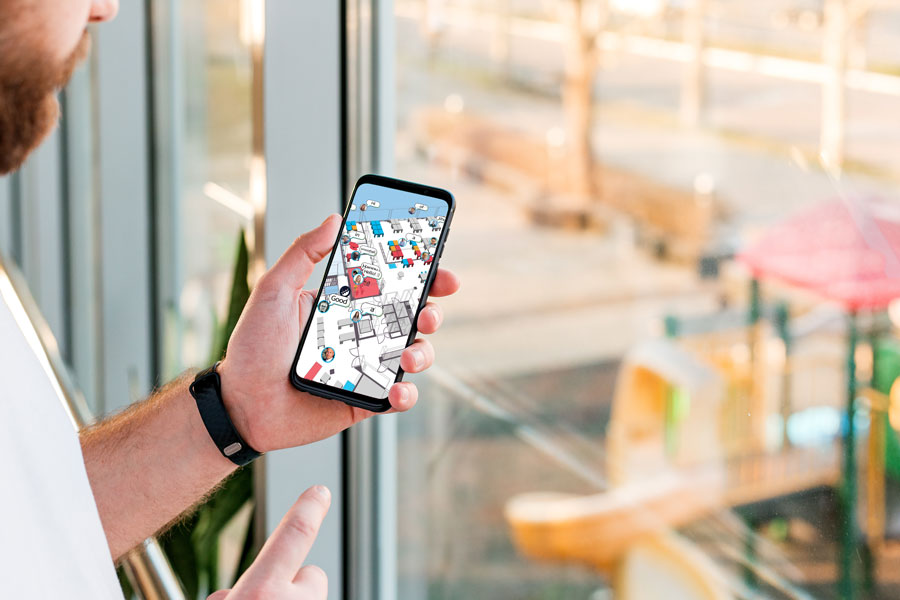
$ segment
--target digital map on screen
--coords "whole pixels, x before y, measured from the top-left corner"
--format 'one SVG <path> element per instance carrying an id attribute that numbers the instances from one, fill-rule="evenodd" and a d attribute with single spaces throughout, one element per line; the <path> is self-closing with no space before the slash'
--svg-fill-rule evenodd
<path id="1" fill-rule="evenodd" d="M 317 299 L 297 365 L 297 374 L 305 379 L 380 399 L 385 398 L 398 373 L 401 353 L 405 348 L 430 270 L 448 211 L 447 203 L 439 199 L 370 184 L 359 185 L 352 200 L 349 214 L 321 294 Z"/>

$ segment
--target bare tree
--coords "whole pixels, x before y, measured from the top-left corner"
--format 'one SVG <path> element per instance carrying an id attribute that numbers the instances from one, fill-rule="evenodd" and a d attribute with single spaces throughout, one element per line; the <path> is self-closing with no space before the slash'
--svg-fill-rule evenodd
<path id="1" fill-rule="evenodd" d="M 844 164 L 846 125 L 846 78 L 849 62 L 854 45 L 864 48 L 867 13 L 879 4 L 890 4 L 876 0 L 825 0 L 824 9 L 823 51 L 822 56 L 826 70 L 823 84 L 820 135 L 820 154 L 829 166 L 839 168 Z"/>
<path id="2" fill-rule="evenodd" d="M 595 72 L 598 65 L 599 36 L 606 20 L 606 6 L 604 0 L 562 0 L 567 32 L 565 44 L 564 79 L 562 92 L 566 137 L 568 178 L 571 190 L 580 208 L 585 209 L 596 195 L 596 188 L 593 175 L 593 152 L 591 140 L 593 113 L 593 88 Z"/>
<path id="3" fill-rule="evenodd" d="M 846 116 L 846 97 L 845 84 L 850 36 L 850 8 L 851 0 L 824 0 L 823 62 L 826 68 L 825 79 L 823 83 L 820 140 L 820 153 L 827 164 L 836 167 L 842 166 L 844 159 L 845 124 Z"/>
<path id="4" fill-rule="evenodd" d="M 684 42 L 689 49 L 690 56 L 685 65 L 682 84 L 681 97 L 681 119 L 684 124 L 692 126 L 697 125 L 702 118 L 706 97 L 706 86 L 705 67 L 703 61 L 703 56 L 705 45 L 704 19 L 707 0 L 688 0 L 685 9 L 683 31 Z"/>

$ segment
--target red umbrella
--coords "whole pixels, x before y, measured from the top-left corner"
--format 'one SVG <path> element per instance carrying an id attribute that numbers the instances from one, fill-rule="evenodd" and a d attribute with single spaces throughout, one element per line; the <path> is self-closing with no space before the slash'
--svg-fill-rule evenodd
<path id="1" fill-rule="evenodd" d="M 757 277 L 773 277 L 803 288 L 815 291 L 842 304 L 850 311 L 864 308 L 883 309 L 900 294 L 900 206 L 876 199 L 850 199 L 830 201 L 808 208 L 770 229 L 759 239 L 739 254 L 739 259 L 750 267 Z"/>

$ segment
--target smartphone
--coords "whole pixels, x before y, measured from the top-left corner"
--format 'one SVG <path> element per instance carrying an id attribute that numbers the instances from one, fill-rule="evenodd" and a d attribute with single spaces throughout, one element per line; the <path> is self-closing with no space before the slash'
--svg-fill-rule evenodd
<path id="1" fill-rule="evenodd" d="M 357 181 L 349 202 L 309 319 L 304 328 L 289 378 L 297 389 L 376 412 L 389 410 L 388 389 L 403 377 L 400 361 L 401 352 L 414 341 L 418 316 L 427 299 L 447 237 L 455 207 L 454 197 L 447 190 L 376 175 L 365 175 Z"/>

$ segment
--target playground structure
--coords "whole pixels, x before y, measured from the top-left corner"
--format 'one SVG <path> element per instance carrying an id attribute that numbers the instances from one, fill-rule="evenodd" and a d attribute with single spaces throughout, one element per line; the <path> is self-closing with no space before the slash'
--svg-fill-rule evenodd
<path id="1" fill-rule="evenodd" d="M 727 509 L 824 492 L 837 500 L 837 591 L 840 598 L 854 598 L 873 585 L 873 572 L 888 543 L 886 479 L 900 476 L 900 444 L 889 421 L 900 422 L 900 346 L 884 316 L 889 303 L 900 295 L 900 275 L 890 269 L 900 247 L 900 220 L 866 203 L 854 207 L 837 202 L 818 206 L 772 229 L 739 258 L 751 271 L 748 308 L 740 319 L 666 319 L 666 338 L 639 345 L 625 357 L 619 373 L 606 440 L 607 490 L 593 495 L 526 494 L 511 499 L 505 511 L 517 549 L 533 559 L 585 563 L 609 575 L 617 598 L 717 599 L 749 596 L 761 584 L 778 587 L 790 597 L 807 597 L 802 590 L 758 567 L 752 521 L 740 543 L 744 576 L 740 582 L 697 545 L 674 530 Z M 773 280 L 814 292 L 841 305 L 821 320 L 819 310 L 790 312 L 785 302 L 762 302 L 762 280 Z M 813 417 L 824 409 L 836 417 L 830 429 Z"/>

